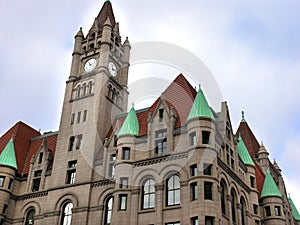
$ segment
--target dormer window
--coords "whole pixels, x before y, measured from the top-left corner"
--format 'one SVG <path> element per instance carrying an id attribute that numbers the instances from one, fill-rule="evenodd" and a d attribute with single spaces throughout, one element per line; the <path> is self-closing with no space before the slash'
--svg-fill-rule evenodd
<path id="1" fill-rule="evenodd" d="M 163 109 L 159 109 L 159 122 L 162 122 L 163 120 L 164 113 L 164 109 L 162 108 Z"/>
<path id="2" fill-rule="evenodd" d="M 40 152 L 38 160 L 38 164 L 41 164 L 43 159 L 43 152 Z"/>
<path id="3" fill-rule="evenodd" d="M 163 130 L 161 130 L 156 132 L 155 151 L 156 155 L 163 155 L 167 154 L 167 137 L 166 139 L 167 134 L 167 130 L 165 129 Z"/>

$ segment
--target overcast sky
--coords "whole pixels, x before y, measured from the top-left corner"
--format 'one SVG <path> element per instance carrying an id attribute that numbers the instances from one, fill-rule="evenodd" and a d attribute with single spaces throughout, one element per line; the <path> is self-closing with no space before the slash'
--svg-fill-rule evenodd
<path id="1" fill-rule="evenodd" d="M 124 41 L 127 35 L 131 43 L 142 41 L 163 41 L 178 45 L 194 53 L 208 66 L 218 83 L 224 99 L 228 102 L 233 126 L 236 131 L 241 118 L 240 111 L 245 110 L 246 120 L 259 141 L 263 141 L 270 154 L 270 160 L 276 159 L 283 171 L 287 188 L 299 210 L 300 208 L 299 176 L 300 140 L 300 76 L 300 16 L 299 12 L 300 1 L 259 0 L 247 1 L 236 0 L 222 1 L 206 1 L 202 0 L 194 1 L 164 0 L 141 1 L 133 0 L 124 1 L 112 0 L 116 20 L 120 22 L 120 30 Z M 1 29 L 0 42 L 0 98 L 1 102 L 0 119 L 0 135 L 20 120 L 43 132 L 58 129 L 65 85 L 69 75 L 74 36 L 81 26 L 86 34 L 103 4 L 100 0 L 51 0 L 46 1 L 32 0 L 23 1 L 12 0 L 0 2 L 0 25 Z"/>

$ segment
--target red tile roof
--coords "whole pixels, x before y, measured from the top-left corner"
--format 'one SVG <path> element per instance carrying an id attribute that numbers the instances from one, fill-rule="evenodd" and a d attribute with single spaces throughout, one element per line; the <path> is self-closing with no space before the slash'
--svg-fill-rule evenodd
<path id="1" fill-rule="evenodd" d="M 11 137 L 13 137 L 16 157 L 18 170 L 16 171 L 20 174 L 21 174 L 25 163 L 30 144 L 30 139 L 36 137 L 40 135 L 40 132 L 37 131 L 31 127 L 21 121 L 17 123 L 3 135 L 1 136 L 0 141 L 0 153 L 1 153 L 7 144 Z"/>
<path id="2" fill-rule="evenodd" d="M 43 141 L 47 141 L 46 142 L 47 149 L 49 152 L 50 150 L 54 157 L 58 135 L 56 131 L 55 133 L 50 133 L 46 135 L 42 136 L 32 139 L 28 152 L 26 160 L 24 164 L 23 173 L 24 174 L 28 174 L 30 166 L 31 159 L 38 154 L 40 149 L 43 144 Z M 52 167 L 52 165 L 49 166 Z"/>
<path id="3" fill-rule="evenodd" d="M 195 97 L 197 93 L 196 91 L 190 84 L 182 74 L 179 74 L 175 79 L 149 108 L 145 110 L 137 110 L 137 115 L 140 127 L 139 132 L 139 136 L 147 135 L 148 129 L 148 117 L 149 113 L 154 113 L 156 110 L 161 100 L 165 101 L 169 108 L 174 108 L 176 112 L 178 118 L 176 122 L 175 128 L 179 128 L 185 124 L 191 107 L 194 101 Z M 117 119 L 118 123 L 115 120 L 114 127 L 119 124 L 121 128 L 126 116 L 125 113 L 123 117 Z M 106 138 L 111 138 L 112 133 L 113 135 L 113 130 L 111 129 Z"/>
<path id="4" fill-rule="evenodd" d="M 241 121 L 237 131 L 237 135 L 240 134 L 243 139 L 244 142 L 255 164 L 256 169 L 255 172 L 256 178 L 256 182 L 257 188 L 259 192 L 259 196 L 260 196 L 265 178 L 265 174 L 264 173 L 258 164 L 255 159 L 260 147 L 260 146 L 257 140 L 252 131 L 248 125 L 247 122 L 243 121 Z"/>
<path id="5" fill-rule="evenodd" d="M 252 157 L 252 158 L 256 158 L 256 156 L 259 150 L 260 146 L 257 140 L 247 123 L 248 122 L 241 122 L 237 131 L 237 134 L 241 133 L 240 134 L 243 138 L 245 144 L 249 152 Z"/>
<path id="6" fill-rule="evenodd" d="M 42 144 L 43 140 L 46 140 L 47 142 L 48 149 L 51 150 L 54 156 L 56 145 L 57 137 L 57 133 L 50 134 L 42 136 L 40 132 L 39 132 L 21 121 L 17 123 L 4 134 L 0 138 L 0 153 L 2 152 L 7 144 L 11 137 L 13 137 L 16 157 L 17 163 L 18 168 L 17 173 L 21 175 L 25 175 L 29 172 L 30 162 L 32 157 L 38 153 Z"/>

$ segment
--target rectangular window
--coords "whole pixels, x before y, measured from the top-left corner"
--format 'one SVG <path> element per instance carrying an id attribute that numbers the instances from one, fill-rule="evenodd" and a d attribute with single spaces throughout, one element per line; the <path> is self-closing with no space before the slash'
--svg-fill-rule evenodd
<path id="1" fill-rule="evenodd" d="M 5 204 L 4 203 L 2 213 L 5 214 L 8 207 L 8 206 L 9 205 Z"/>
<path id="2" fill-rule="evenodd" d="M 66 180 L 66 184 L 71 184 L 75 183 L 76 173 L 77 160 L 73 160 L 68 162 L 68 167 Z"/>
<path id="3" fill-rule="evenodd" d="M 39 170 L 34 172 L 34 177 L 40 177 L 42 174 L 42 170 Z"/>
<path id="4" fill-rule="evenodd" d="M 156 141 L 156 154 L 159 155 L 165 155 L 167 152 L 167 140 L 165 137 L 164 139 Z"/>
<path id="5" fill-rule="evenodd" d="M 81 117 L 81 112 L 78 112 L 77 115 L 77 123 L 80 123 Z"/>
<path id="6" fill-rule="evenodd" d="M 213 183 L 211 182 L 204 182 L 204 199 L 208 200 L 212 200 L 212 189 Z"/>
<path id="7" fill-rule="evenodd" d="M 202 131 L 202 144 L 209 144 L 210 136 L 210 132 L 208 131 Z"/>
<path id="8" fill-rule="evenodd" d="M 253 206 L 253 210 L 254 214 L 258 214 L 258 205 L 254 204 Z"/>
<path id="9" fill-rule="evenodd" d="M 271 211 L 270 206 L 266 206 L 265 208 L 265 212 L 266 216 L 269 216 L 267 217 L 271 216 Z"/>
<path id="10" fill-rule="evenodd" d="M 82 141 L 82 134 L 76 136 L 77 141 L 76 144 L 76 148 L 77 150 L 80 149 Z"/>
<path id="11" fill-rule="evenodd" d="M 3 187 L 4 185 L 5 177 L 4 176 L 0 176 L 0 187 Z"/>
<path id="12" fill-rule="evenodd" d="M 190 172 L 191 176 L 197 176 L 197 164 L 194 164 L 190 166 Z"/>
<path id="13" fill-rule="evenodd" d="M 197 200 L 198 200 L 198 187 L 196 182 L 194 183 L 192 183 L 190 184 L 191 190 L 192 201 Z"/>
<path id="14" fill-rule="evenodd" d="M 72 160 L 74 161 L 69 161 L 68 164 L 68 168 L 76 168 L 77 164 L 77 160 Z"/>
<path id="15" fill-rule="evenodd" d="M 169 222 L 171 223 L 167 223 L 164 225 L 180 225 L 180 222 Z"/>
<path id="16" fill-rule="evenodd" d="M 192 132 L 189 136 L 190 142 L 190 146 L 195 146 L 196 144 L 196 132 Z"/>
<path id="17" fill-rule="evenodd" d="M 199 225 L 198 217 L 194 217 L 192 218 L 191 219 L 191 225 Z"/>
<path id="18" fill-rule="evenodd" d="M 72 113 L 71 120 L 71 125 L 73 125 L 75 120 L 75 113 Z"/>
<path id="19" fill-rule="evenodd" d="M 275 215 L 277 216 L 281 216 L 281 207 L 280 206 L 276 206 L 274 207 L 275 211 Z"/>
<path id="20" fill-rule="evenodd" d="M 83 117 L 83 121 L 84 123 L 87 119 L 87 110 L 84 110 Z"/>
<path id="21" fill-rule="evenodd" d="M 73 170 L 69 170 L 68 169 L 67 174 L 66 184 L 71 184 L 75 183 L 76 173 L 76 169 L 71 169 Z"/>
<path id="22" fill-rule="evenodd" d="M 122 194 L 120 195 L 119 196 L 119 210 L 126 210 L 127 204 L 127 195 L 123 194 Z"/>
<path id="23" fill-rule="evenodd" d="M 34 178 L 33 181 L 32 187 L 32 191 L 35 192 L 39 191 L 40 184 L 41 178 Z"/>
<path id="24" fill-rule="evenodd" d="M 159 109 L 159 122 L 162 122 L 163 121 L 164 109 Z"/>
<path id="25" fill-rule="evenodd" d="M 43 152 L 40 152 L 38 162 L 38 164 L 41 164 L 43 159 Z"/>
<path id="26" fill-rule="evenodd" d="M 108 177 L 113 178 L 115 174 L 115 170 L 114 165 L 116 158 L 116 154 L 111 154 L 110 157 L 110 161 L 108 171 Z"/>
<path id="27" fill-rule="evenodd" d="M 203 174 L 206 175 L 212 175 L 212 164 L 210 164 L 204 163 L 203 166 Z"/>
<path id="28" fill-rule="evenodd" d="M 209 216 L 205 216 L 205 225 L 214 225 L 214 217 Z"/>
<path id="29" fill-rule="evenodd" d="M 120 180 L 120 186 L 118 187 L 123 188 L 128 188 L 128 177 L 121 177 Z"/>
<path id="30" fill-rule="evenodd" d="M 11 189 L 12 188 L 13 180 L 11 177 L 9 181 L 8 189 Z"/>
<path id="31" fill-rule="evenodd" d="M 75 140 L 75 136 L 71 136 L 69 140 L 69 144 L 68 151 L 73 151 L 74 144 Z"/>
<path id="32" fill-rule="evenodd" d="M 250 179 L 251 188 L 255 188 L 255 177 L 251 176 Z"/>
<path id="33" fill-rule="evenodd" d="M 128 147 L 123 147 L 122 150 L 123 151 L 122 154 L 122 159 L 125 160 L 129 160 L 130 158 L 130 148 Z"/>
<path id="34" fill-rule="evenodd" d="M 165 129 L 157 131 L 156 132 L 156 138 L 163 138 L 167 136 L 167 130 Z"/>

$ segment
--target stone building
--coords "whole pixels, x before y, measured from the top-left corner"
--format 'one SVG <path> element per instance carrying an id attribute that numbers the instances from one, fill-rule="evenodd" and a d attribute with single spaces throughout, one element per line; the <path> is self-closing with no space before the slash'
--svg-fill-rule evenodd
<path id="1" fill-rule="evenodd" d="M 33 224 L 57 224 L 68 225 L 85 224 L 176 225 L 182 224 L 203 225 L 227 225 L 231 224 L 244 225 L 262 224 L 269 225 L 300 225 L 300 216 L 291 198 L 287 196 L 280 168 L 276 162 L 270 162 L 266 148 L 258 143 L 248 124 L 243 117 L 236 132 L 232 128 L 227 103 L 221 102 L 221 112 L 215 112 L 209 105 L 201 88 L 197 92 L 182 74 L 178 75 L 155 102 L 148 108 L 136 111 L 133 106 L 127 114 L 128 94 L 127 88 L 130 52 L 131 47 L 127 37 L 123 43 L 119 31 L 119 24 L 115 19 L 111 3 L 106 0 L 88 33 L 84 35 L 81 28 L 76 34 L 70 75 L 67 81 L 59 131 L 42 134 L 38 131 L 22 122 L 18 122 L 0 137 L 0 224 L 28 225 Z"/>

